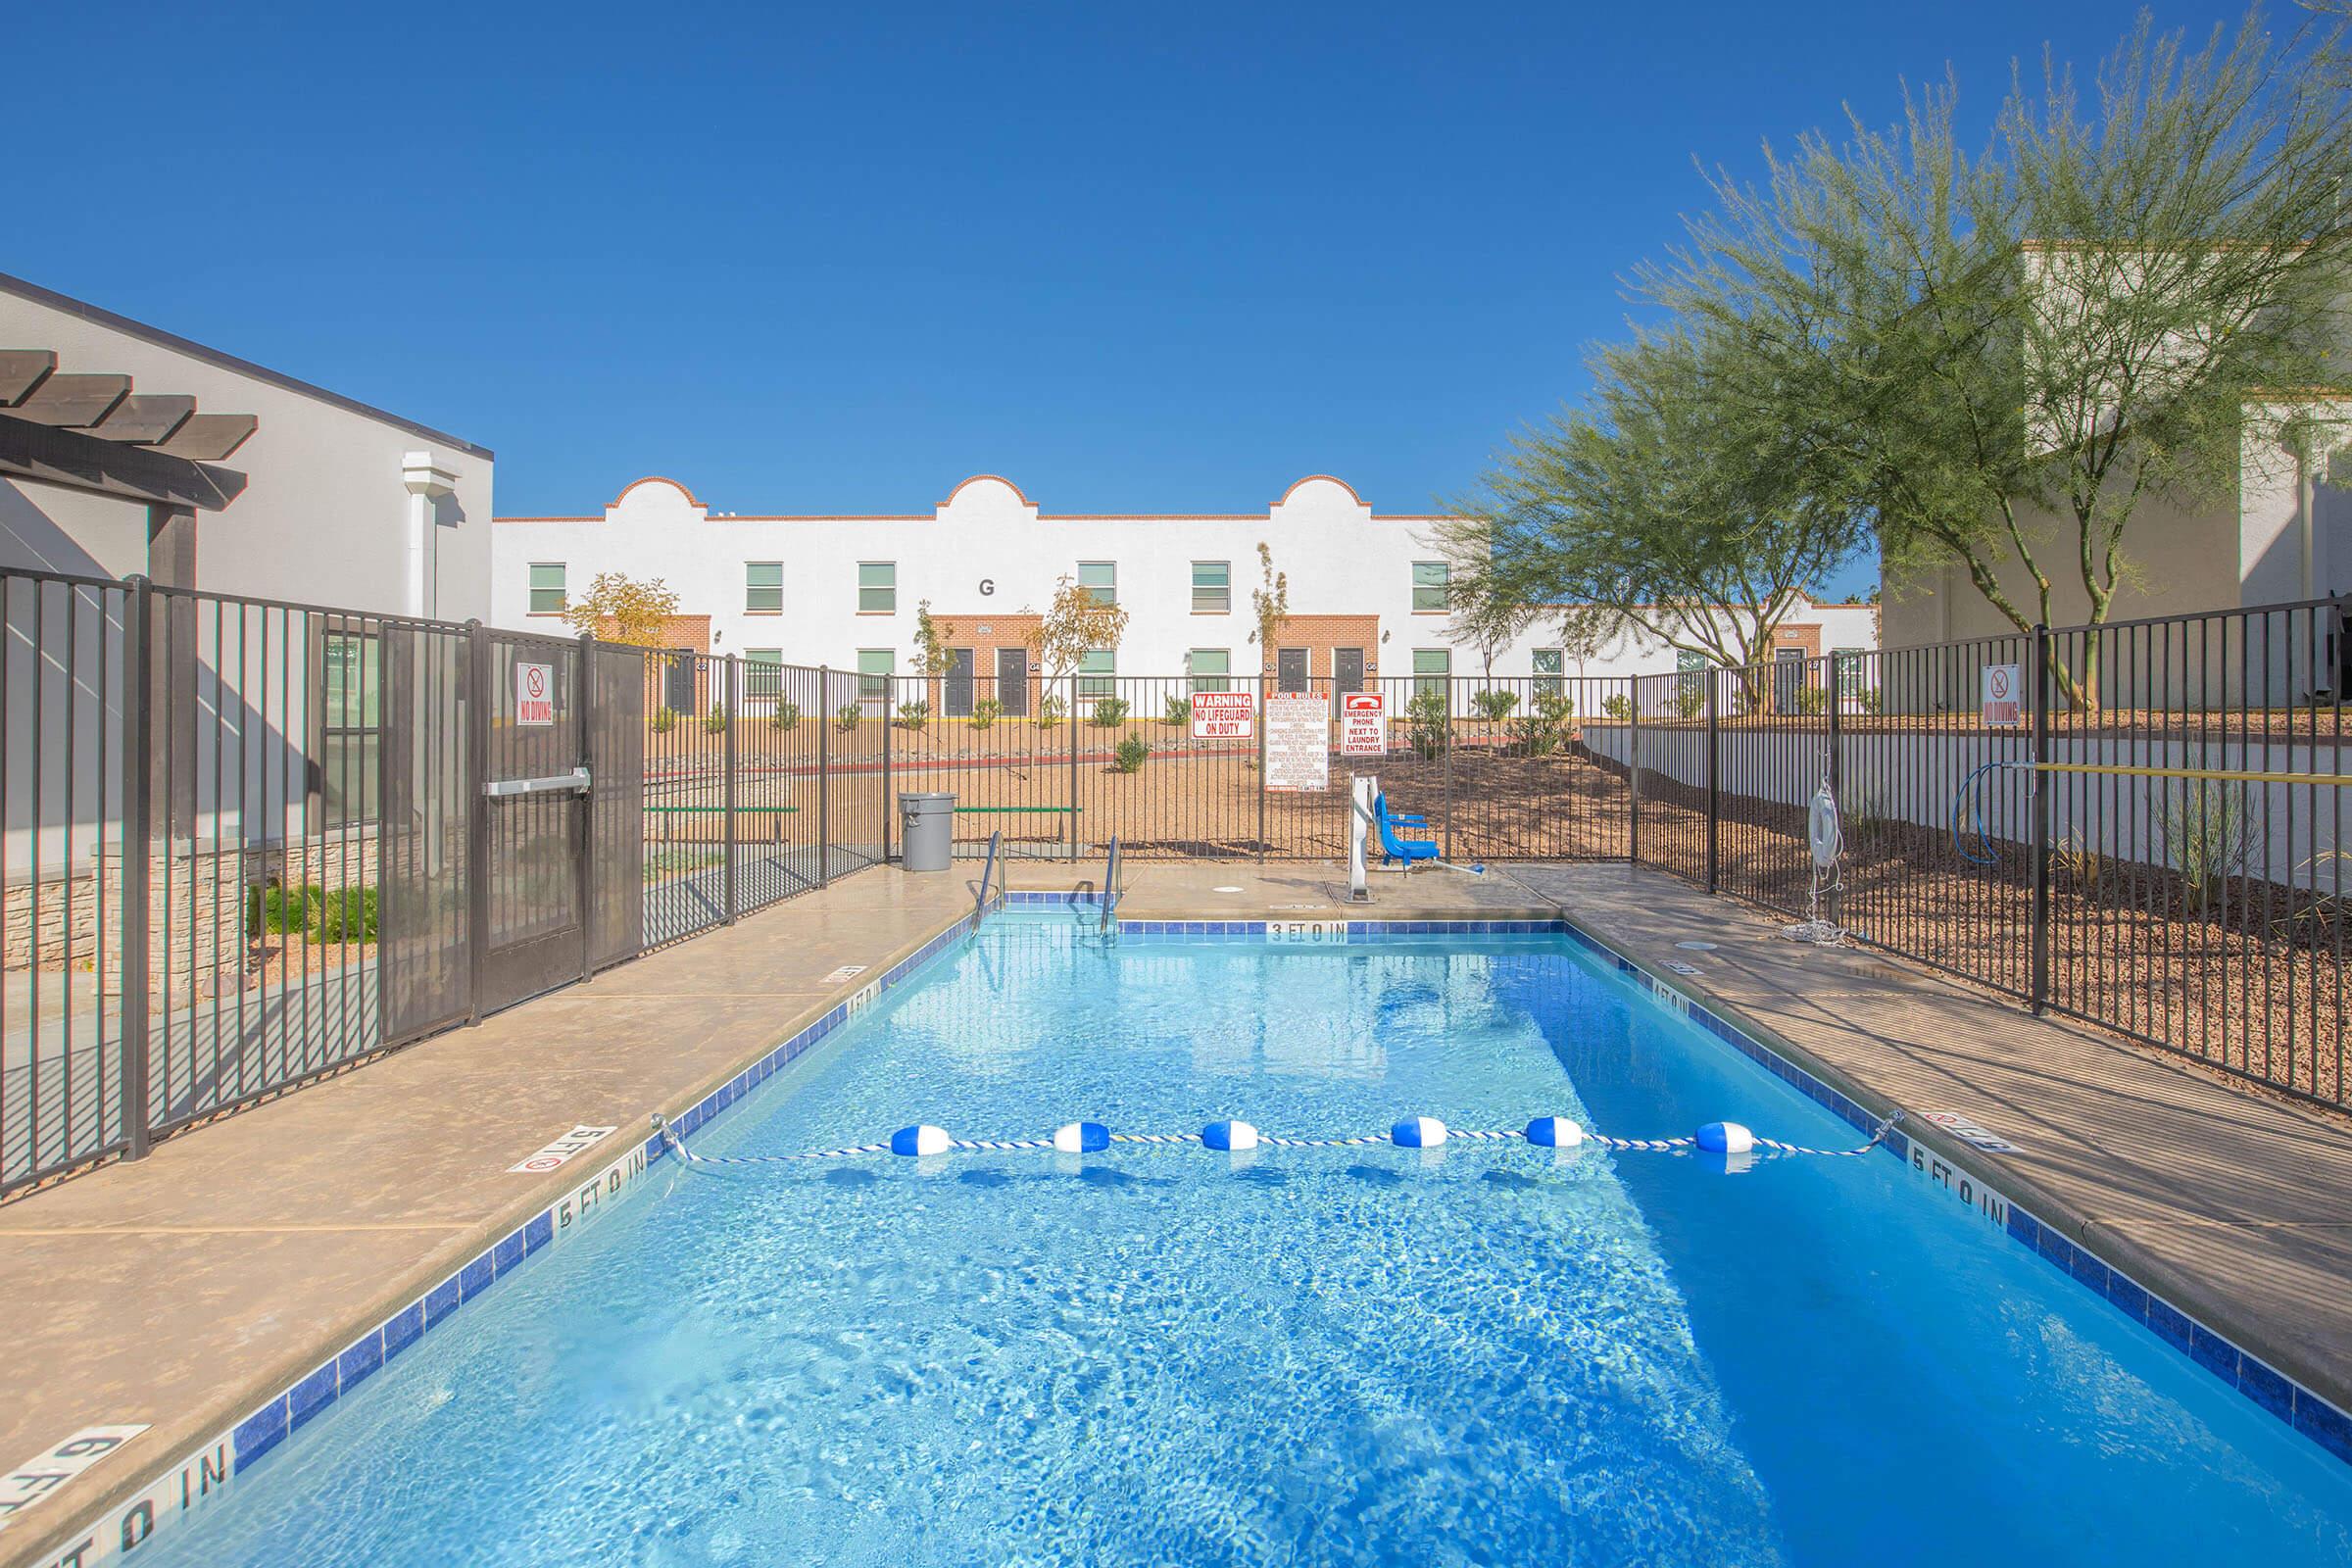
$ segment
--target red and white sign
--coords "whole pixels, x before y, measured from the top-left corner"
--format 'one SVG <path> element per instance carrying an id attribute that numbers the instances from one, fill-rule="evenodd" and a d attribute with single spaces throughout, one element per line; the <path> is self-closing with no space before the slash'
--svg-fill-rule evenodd
<path id="1" fill-rule="evenodd" d="M 555 1170 L 578 1153 L 595 1145 L 615 1131 L 615 1127 L 579 1124 L 571 1130 L 515 1165 L 508 1168 L 511 1173 L 537 1174 Z"/>
<path id="2" fill-rule="evenodd" d="M 1384 757 L 1388 749 L 1385 714 L 1385 698 L 1381 693 L 1357 692 L 1344 695 L 1342 701 L 1341 755 Z"/>
<path id="3" fill-rule="evenodd" d="M 517 662 L 515 666 L 515 723 L 526 726 L 547 726 L 555 723 L 555 701 L 554 696 L 555 668 L 552 664 Z"/>
<path id="4" fill-rule="evenodd" d="M 1981 721 L 1985 727 L 2018 727 L 2021 723 L 2022 666 L 2016 663 L 1986 664 L 1983 669 L 1982 712 Z"/>
<path id="5" fill-rule="evenodd" d="M 1245 692 L 1201 692 L 1191 697 L 1191 738 L 1196 739 L 1246 739 L 1253 735 L 1254 697 L 1252 693 Z"/>

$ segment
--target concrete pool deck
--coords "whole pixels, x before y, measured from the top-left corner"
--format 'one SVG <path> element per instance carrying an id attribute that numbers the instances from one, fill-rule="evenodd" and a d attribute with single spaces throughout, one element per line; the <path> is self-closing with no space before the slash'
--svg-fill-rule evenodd
<path id="1" fill-rule="evenodd" d="M 0 1208 L 0 1291 L 10 1334 L 0 1464 L 12 1464 L 89 1425 L 148 1422 L 152 1429 L 0 1534 L 0 1562 L 36 1561 L 83 1523 L 534 1212 L 661 1110 L 686 1105 L 970 911 L 975 863 L 938 877 L 871 870 L 494 1017 L 159 1145 L 148 1160 L 91 1172 Z M 1930 1133 L 1930 1144 L 2339 1404 L 2352 1395 L 2352 1121 L 2230 1087 L 2147 1051 L 2039 1019 L 1861 952 L 1813 950 L 1782 939 L 1776 923 L 1652 871 L 1620 865 L 1516 866 L 1477 879 L 1442 872 L 1375 876 L 1371 906 L 1349 906 L 1336 867 L 1146 861 L 1129 865 L 1117 913 L 1127 919 L 1569 918 L 1642 964 L 1693 963 L 1687 989 L 1745 1020 L 1868 1105 L 1957 1110 L 2020 1146 L 2014 1154 L 1976 1154 Z M 610 1145 L 548 1177 L 511 1175 L 507 1168 L 578 1123 L 618 1126 Z M 1101 862 L 1016 862 L 1014 889 L 1066 889 L 1101 875 Z M 858 979 L 827 980 L 844 963 L 869 966 Z"/>

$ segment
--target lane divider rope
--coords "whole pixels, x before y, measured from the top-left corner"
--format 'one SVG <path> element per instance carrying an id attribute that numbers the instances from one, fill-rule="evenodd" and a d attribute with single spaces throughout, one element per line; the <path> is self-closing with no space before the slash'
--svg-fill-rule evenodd
<path id="1" fill-rule="evenodd" d="M 1520 1143 L 1556 1150 L 1589 1143 L 1609 1151 L 1631 1152 L 1752 1154 L 1844 1158 L 1861 1155 L 1880 1146 L 1903 1116 L 1899 1109 L 1880 1124 L 1867 1143 L 1845 1149 L 1823 1149 L 1763 1137 L 1735 1122 L 1708 1123 L 1691 1136 L 1660 1139 L 1627 1139 L 1596 1133 L 1563 1117 L 1538 1117 L 1522 1129 L 1454 1129 L 1432 1117 L 1405 1117 L 1385 1133 L 1325 1139 L 1263 1135 L 1249 1123 L 1236 1120 L 1211 1123 L 1200 1132 L 1172 1134 L 1112 1132 L 1096 1122 L 1069 1123 L 1047 1138 L 966 1140 L 925 1123 L 898 1130 L 889 1141 L 797 1153 L 749 1155 L 713 1155 L 696 1152 L 664 1116 L 652 1116 L 654 1133 L 688 1164 L 743 1166 L 777 1165 L 889 1153 L 907 1155 L 1005 1152 L 1100 1152 L 1115 1143 L 1144 1146 L 1200 1146 L 1214 1151 L 1242 1152 L 1262 1146 L 1289 1149 L 1343 1149 L 1387 1144 L 1401 1148 L 1432 1149 L 1449 1142 Z"/>

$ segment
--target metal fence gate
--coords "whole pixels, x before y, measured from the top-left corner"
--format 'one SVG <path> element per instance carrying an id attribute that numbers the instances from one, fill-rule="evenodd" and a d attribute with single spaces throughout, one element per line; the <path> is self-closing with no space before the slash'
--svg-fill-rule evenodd
<path id="1" fill-rule="evenodd" d="M 477 1014 L 529 999 L 590 972 L 587 902 L 594 874 L 589 860 L 592 766 L 584 744 L 589 663 L 578 642 L 477 629 L 473 719 L 482 765 L 472 862 L 484 872 L 470 881 L 470 931 L 479 976 L 475 989 Z"/>

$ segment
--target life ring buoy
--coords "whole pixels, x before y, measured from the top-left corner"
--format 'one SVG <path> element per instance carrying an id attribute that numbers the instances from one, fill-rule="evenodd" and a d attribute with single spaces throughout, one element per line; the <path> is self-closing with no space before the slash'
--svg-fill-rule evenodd
<path id="1" fill-rule="evenodd" d="M 1824 783 L 1813 798 L 1809 808 L 1808 839 L 1813 860 L 1817 868 L 1826 871 L 1836 864 L 1841 851 L 1841 821 L 1837 799 L 1828 784 Z"/>

